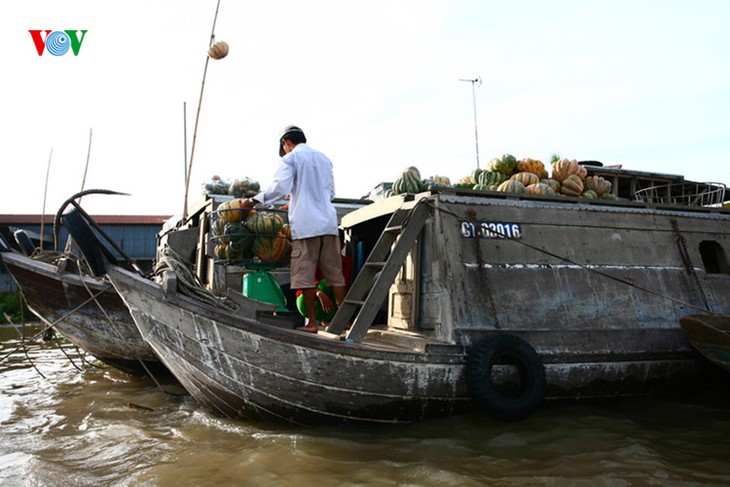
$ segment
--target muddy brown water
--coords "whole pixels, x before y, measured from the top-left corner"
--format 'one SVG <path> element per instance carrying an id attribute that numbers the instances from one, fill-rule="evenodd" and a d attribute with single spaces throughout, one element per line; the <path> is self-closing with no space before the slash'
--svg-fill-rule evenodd
<path id="1" fill-rule="evenodd" d="M 474 414 L 405 426 L 378 428 L 301 428 L 224 419 L 212 415 L 185 394 L 169 395 L 148 378 L 136 378 L 110 368 L 97 368 L 91 356 L 84 363 L 75 348 L 36 340 L 20 348 L 22 327 L 0 327 L 0 485 L 159 486 L 258 485 L 289 486 L 510 486 L 543 485 L 547 486 L 730 485 L 730 381 L 691 396 L 646 397 L 547 404 L 528 420 L 508 425 Z M 24 329 L 27 337 L 41 329 L 36 326 Z M 169 392 L 181 392 L 167 384 Z"/>

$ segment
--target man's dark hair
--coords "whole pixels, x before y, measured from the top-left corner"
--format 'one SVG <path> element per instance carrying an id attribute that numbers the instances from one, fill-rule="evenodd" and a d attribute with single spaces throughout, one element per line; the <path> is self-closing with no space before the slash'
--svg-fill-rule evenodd
<path id="1" fill-rule="evenodd" d="M 290 140 L 293 144 L 306 143 L 306 138 L 303 132 L 293 131 L 286 134 L 282 137 L 282 140 Z"/>

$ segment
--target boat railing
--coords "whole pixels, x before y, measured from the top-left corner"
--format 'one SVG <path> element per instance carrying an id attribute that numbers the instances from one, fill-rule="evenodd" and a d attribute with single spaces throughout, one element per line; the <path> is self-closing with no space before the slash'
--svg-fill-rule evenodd
<path id="1" fill-rule="evenodd" d="M 685 181 L 680 183 L 668 184 L 653 186 L 642 189 L 635 192 L 635 196 L 636 200 L 648 203 L 689 206 L 700 206 L 707 207 L 722 206 L 725 199 L 726 186 L 722 183 L 705 182 L 701 183 Z"/>

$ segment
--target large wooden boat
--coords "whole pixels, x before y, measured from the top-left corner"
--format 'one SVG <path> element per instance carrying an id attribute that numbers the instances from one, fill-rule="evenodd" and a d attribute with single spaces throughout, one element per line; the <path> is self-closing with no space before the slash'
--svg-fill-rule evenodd
<path id="1" fill-rule="evenodd" d="M 226 310 L 180 292 L 170 273 L 158 284 L 112 265 L 106 273 L 128 307 L 143 336 L 193 397 L 222 415 L 310 424 L 342 421 L 396 423 L 454 414 L 478 407 L 499 419 L 514 420 L 530 416 L 544 398 L 570 398 L 673 391 L 707 377 L 705 365 L 680 329 L 679 318 L 690 313 L 730 314 L 730 270 L 727 254 L 730 244 L 730 210 L 717 206 L 698 206 L 678 201 L 679 188 L 653 189 L 644 201 L 613 201 L 443 189 L 414 195 L 395 196 L 348 213 L 341 219 L 359 272 L 327 333 L 309 334 L 293 330 L 286 314 L 229 290 L 237 305 Z M 634 195 L 640 191 L 643 174 L 616 172 L 616 191 L 629 187 Z M 210 252 L 198 250 L 197 265 L 218 266 Z M 200 217 L 200 228 L 188 229 L 194 235 L 206 235 L 205 218 Z"/>

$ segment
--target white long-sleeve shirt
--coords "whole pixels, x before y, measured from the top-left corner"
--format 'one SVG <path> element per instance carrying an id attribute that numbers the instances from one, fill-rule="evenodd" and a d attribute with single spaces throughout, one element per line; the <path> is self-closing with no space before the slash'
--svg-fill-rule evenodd
<path id="1" fill-rule="evenodd" d="M 290 195 L 288 215 L 293 240 L 301 239 L 325 235 L 338 235 L 338 226 L 336 209 L 332 203 L 335 193 L 332 162 L 323 154 L 313 149 L 304 143 L 300 143 L 288 154 L 283 157 L 281 163 L 274 176 L 274 182 L 265 190 L 255 196 L 255 200 L 265 205 L 270 205 Z"/>

